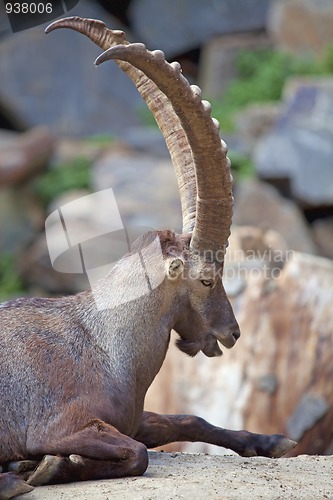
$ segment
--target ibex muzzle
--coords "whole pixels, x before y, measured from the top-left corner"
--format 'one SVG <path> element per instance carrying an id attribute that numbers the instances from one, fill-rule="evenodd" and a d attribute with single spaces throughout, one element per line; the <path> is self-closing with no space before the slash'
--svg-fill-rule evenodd
<path id="1" fill-rule="evenodd" d="M 193 357 L 200 349 L 209 357 L 221 354 L 218 342 L 231 348 L 239 336 L 239 329 L 223 287 L 220 275 L 223 267 L 223 256 L 230 230 L 232 210 L 232 184 L 226 146 L 220 139 L 218 123 L 210 116 L 210 104 L 201 100 L 200 88 L 188 84 L 178 63 L 169 64 L 161 51 L 150 52 L 141 44 L 129 44 L 123 32 L 108 30 L 101 21 L 76 18 L 58 20 L 48 27 L 47 32 L 63 27 L 73 29 L 86 35 L 105 51 L 97 60 L 97 64 L 113 58 L 133 81 L 153 113 L 166 141 L 177 174 L 183 214 L 183 235 L 177 235 L 170 231 L 147 233 L 137 242 L 134 251 L 143 251 L 148 240 L 158 239 L 162 252 L 163 265 L 152 256 L 148 257 L 151 272 L 163 273 L 159 285 L 132 301 L 126 303 L 126 293 L 136 285 L 137 267 L 130 255 L 124 257 L 97 286 L 97 291 L 110 306 L 99 310 L 91 290 L 72 297 L 49 299 L 16 299 L 0 306 L 0 463 L 5 463 L 5 472 L 0 475 L 0 499 L 8 499 L 42 484 L 81 480 L 119 477 L 143 474 L 148 465 L 147 448 L 175 441 L 201 441 L 229 448 L 244 456 L 260 455 L 278 458 L 296 444 L 283 436 L 254 434 L 243 431 L 230 431 L 218 428 L 195 416 L 159 415 L 143 411 L 145 394 L 164 361 L 173 327 L 180 334 L 179 347 Z M 19 462 L 25 459 L 39 460 L 45 457 L 33 472 L 34 462 Z"/>

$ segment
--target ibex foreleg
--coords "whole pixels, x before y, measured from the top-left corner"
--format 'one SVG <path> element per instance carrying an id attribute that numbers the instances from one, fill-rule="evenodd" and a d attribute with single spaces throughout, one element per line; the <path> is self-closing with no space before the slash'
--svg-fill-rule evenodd
<path id="1" fill-rule="evenodd" d="M 90 422 L 81 430 L 57 442 L 45 443 L 41 454 L 47 454 L 27 481 L 31 485 L 36 486 L 47 484 L 120 477 L 142 475 L 146 470 L 148 463 L 147 449 L 144 445 L 122 434 L 114 427 L 96 419 Z"/>
<path id="2" fill-rule="evenodd" d="M 223 429 L 210 424 L 200 417 L 188 415 L 161 415 L 150 412 L 144 412 L 142 418 L 139 429 L 135 437 L 135 439 L 143 443 L 149 448 L 160 446 L 173 442 L 185 441 L 194 442 L 203 442 L 227 448 L 232 450 L 242 456 L 259 456 L 272 457 L 276 458 L 282 456 L 294 447 L 296 443 L 281 435 L 273 434 L 275 435 L 256 434 L 245 431 L 235 431 Z"/>
<path id="3" fill-rule="evenodd" d="M 33 487 L 27 484 L 24 479 L 15 473 L 11 472 L 0 474 L 0 500 L 7 500 L 19 495 L 32 491 Z"/>

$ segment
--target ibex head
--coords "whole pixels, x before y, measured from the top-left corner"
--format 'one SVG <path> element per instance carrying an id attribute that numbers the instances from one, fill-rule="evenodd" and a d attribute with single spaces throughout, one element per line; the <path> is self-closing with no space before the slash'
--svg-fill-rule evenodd
<path id="1" fill-rule="evenodd" d="M 183 225 L 182 235 L 174 235 L 171 231 L 159 233 L 164 258 L 166 278 L 163 282 L 166 295 L 176 297 L 173 327 L 182 338 L 177 342 L 180 349 L 193 356 L 201 349 L 207 356 L 216 356 L 222 353 L 217 343 L 217 339 L 228 348 L 233 346 L 240 335 L 238 326 L 222 283 L 223 260 L 230 232 L 232 212 L 232 180 L 226 144 L 219 137 L 219 123 L 210 116 L 211 108 L 209 102 L 201 100 L 201 91 L 197 86 L 189 84 L 182 74 L 180 65 L 176 62 L 169 64 L 161 51 L 149 51 L 142 43 L 129 44 L 123 32 L 110 30 L 100 21 L 72 17 L 56 21 L 48 27 L 47 32 L 64 27 L 73 29 L 84 34 L 105 51 L 96 59 L 96 64 L 113 59 L 131 78 L 153 114 L 166 141 L 176 173 L 181 198 Z"/>

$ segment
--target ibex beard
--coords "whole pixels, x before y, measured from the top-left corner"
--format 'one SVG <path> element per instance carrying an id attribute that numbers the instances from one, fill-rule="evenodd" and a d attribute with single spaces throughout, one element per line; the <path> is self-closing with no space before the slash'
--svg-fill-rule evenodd
<path id="1" fill-rule="evenodd" d="M 183 229 L 181 236 L 169 231 L 151 232 L 138 239 L 132 252 L 143 252 L 149 243 L 158 237 L 162 258 L 157 264 L 153 254 L 147 259 L 150 275 L 158 274 L 159 285 L 131 301 L 125 301 L 127 291 L 134 287 L 138 271 L 130 255 L 125 256 L 95 288 L 70 297 L 47 299 L 36 298 L 8 301 L 0 307 L 2 334 L 0 338 L 1 383 L 0 388 L 0 458 L 4 471 L 0 476 L 0 499 L 8 499 L 39 485 L 83 480 L 142 475 L 148 466 L 147 449 L 177 441 L 202 441 L 231 449 L 243 456 L 279 457 L 295 446 L 294 442 L 281 435 L 267 435 L 227 430 L 211 425 L 200 417 L 185 415 L 160 415 L 143 410 L 145 394 L 165 360 L 172 328 L 179 334 L 178 348 L 193 357 L 200 351 L 209 357 L 222 355 L 219 343 L 228 348 L 232 347 L 241 334 L 222 283 L 223 258 L 230 230 L 232 211 L 232 181 L 226 145 L 220 140 L 218 123 L 210 117 L 210 104 L 201 100 L 200 88 L 188 84 L 178 63 L 167 63 L 161 51 L 150 52 L 141 44 L 129 44 L 123 32 L 108 30 L 101 21 L 67 17 L 50 25 L 46 32 L 65 27 L 83 33 L 105 51 L 95 63 L 114 59 L 133 81 L 152 112 L 165 138 L 176 171 L 182 207 Z M 98 308 L 94 296 L 97 292 L 111 307 Z"/>

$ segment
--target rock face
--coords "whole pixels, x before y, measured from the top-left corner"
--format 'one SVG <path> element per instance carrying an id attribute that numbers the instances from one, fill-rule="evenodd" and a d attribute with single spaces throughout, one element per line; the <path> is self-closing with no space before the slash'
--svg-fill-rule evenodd
<path id="1" fill-rule="evenodd" d="M 166 3 L 162 0 L 133 0 L 130 6 L 129 15 L 132 24 L 138 38 L 153 49 L 157 47 L 165 52 L 168 57 L 185 52 L 199 46 L 213 35 L 226 34 L 264 29 L 269 3 L 265 0 L 240 0 L 236 2 L 229 0 L 218 1 L 212 0 L 207 0 L 203 3 L 199 0 L 170 0 Z"/>
<path id="2" fill-rule="evenodd" d="M 290 178 L 290 188 L 295 198 L 310 206 L 333 204 L 333 171 L 332 167 L 333 157 L 333 79 L 314 79 L 308 78 L 292 81 L 286 90 L 286 97 L 285 110 L 281 115 L 272 131 L 258 142 L 254 152 L 254 161 L 259 175 L 265 179 Z"/>
<path id="3" fill-rule="evenodd" d="M 104 133 L 117 134 L 127 126 L 141 123 L 136 110 L 143 102 L 126 75 L 113 63 L 102 65 L 98 68 L 94 67 L 94 61 L 101 50 L 84 37 L 71 30 L 59 30 L 45 36 L 43 26 L 34 28 L 7 36 L 0 46 L 0 67 L 1 81 L 0 100 L 10 104 L 14 114 L 18 117 L 29 127 L 46 123 L 57 135 L 75 136 Z M 103 20 L 108 26 L 114 29 L 121 28 L 119 21 L 107 15 L 104 10 L 95 3 L 87 0 L 81 0 L 78 5 L 71 11 L 71 15 L 79 15 Z"/>
<path id="4" fill-rule="evenodd" d="M 287 248 L 307 253 L 316 253 L 316 249 L 312 239 L 311 234 L 304 218 L 297 206 L 291 201 L 281 197 L 275 188 L 264 182 L 254 181 L 245 181 L 236 186 L 235 193 L 235 202 L 233 220 L 234 224 L 240 226 L 248 225 L 253 226 L 258 226 L 265 230 L 272 229 L 280 233 L 286 242 Z"/>
<path id="5" fill-rule="evenodd" d="M 278 48 L 302 55 L 310 53 L 321 54 L 323 50 L 328 44 L 332 43 L 333 35 L 333 12 L 331 0 L 280 0 L 271 2 L 271 7 L 268 19 L 268 31 L 276 43 Z"/>
<path id="6" fill-rule="evenodd" d="M 320 219 L 316 220 L 313 224 L 313 231 L 314 239 L 318 247 L 320 254 L 326 257 L 333 259 L 333 217 L 330 217 L 326 219 Z"/>
<path id="7" fill-rule="evenodd" d="M 120 153 L 111 151 L 94 164 L 92 176 L 92 191 L 98 191 L 107 187 L 113 189 L 116 197 L 118 206 L 125 225 L 146 226 L 157 229 L 171 228 L 180 231 L 181 227 L 181 213 L 179 195 L 174 169 L 170 159 L 159 158 L 145 153 L 124 152 Z"/>
<path id="8" fill-rule="evenodd" d="M 307 453 L 322 454 L 331 452 L 333 440 L 332 420 L 333 416 L 332 362 L 333 352 L 333 315 L 332 311 L 333 291 L 333 261 L 293 252 L 287 254 L 282 270 L 274 277 L 264 274 L 264 260 L 256 273 L 248 273 L 246 284 L 232 299 L 233 307 L 241 329 L 242 335 L 236 346 L 229 352 L 224 353 L 223 359 L 209 359 L 200 354 L 194 359 L 187 358 L 172 345 L 162 370 L 154 382 L 146 400 L 146 407 L 162 413 L 175 412 L 197 414 L 222 427 L 248 430 L 263 433 L 282 433 L 300 442 L 292 453 L 296 454 Z M 197 444 L 189 449 L 197 451 L 211 451 L 210 446 Z M 154 398 L 159 393 L 164 395 L 163 402 L 161 396 Z"/>

